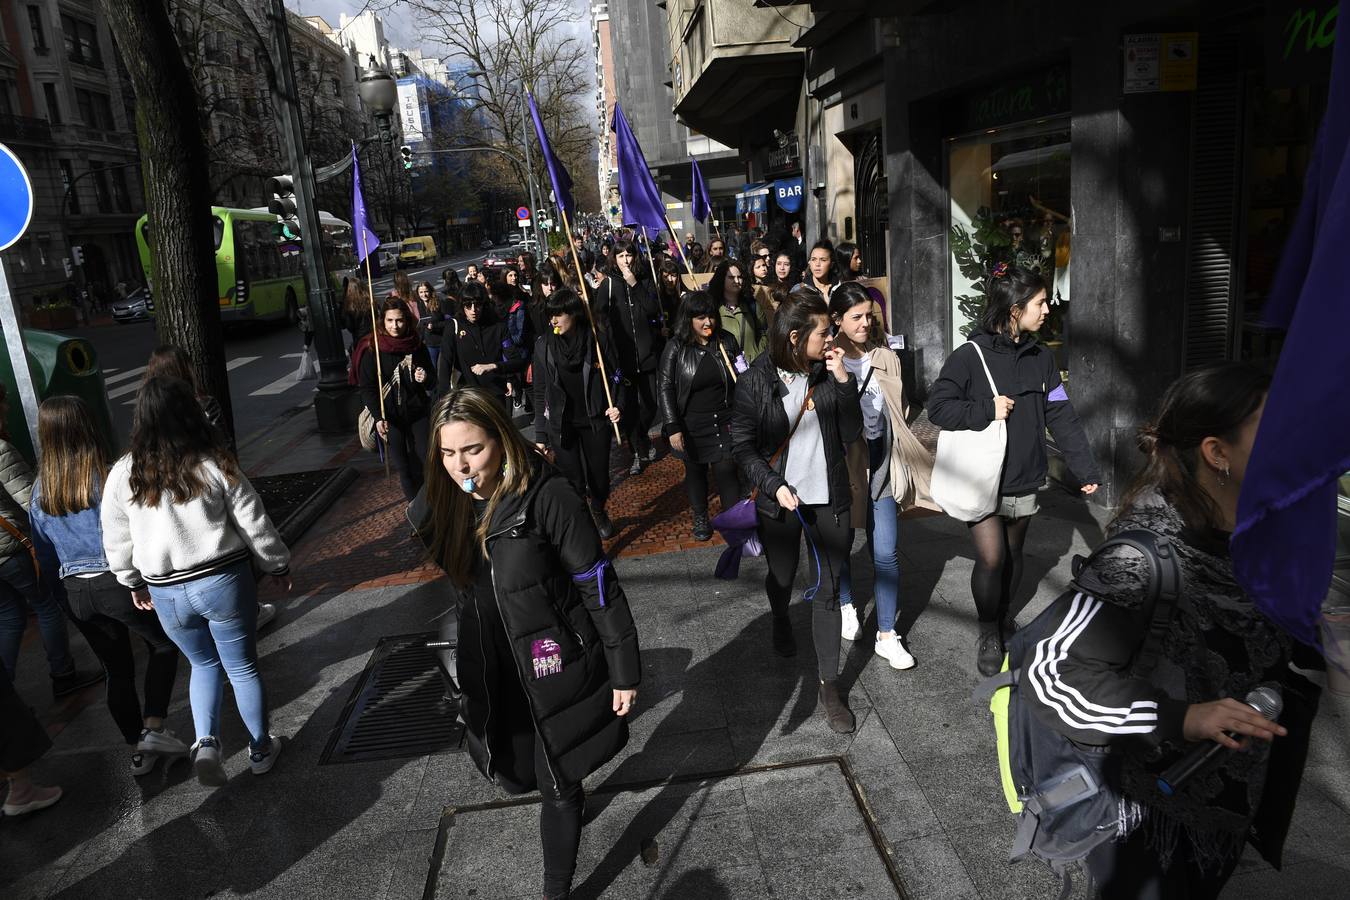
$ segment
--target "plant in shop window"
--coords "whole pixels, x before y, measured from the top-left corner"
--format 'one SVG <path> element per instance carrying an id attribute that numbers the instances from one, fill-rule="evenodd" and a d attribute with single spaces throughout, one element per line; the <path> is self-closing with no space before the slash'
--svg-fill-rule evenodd
<path id="1" fill-rule="evenodd" d="M 1045 275 L 1048 287 L 1059 264 L 1054 213 L 1040 206 L 1033 196 L 1030 200 L 1033 208 L 1044 216 L 1039 237 L 1030 236 L 1023 219 L 1003 213 L 997 214 L 987 207 L 980 207 L 972 219 L 970 229 L 958 222 L 951 226 L 950 248 L 957 267 L 969 285 L 968 292 L 956 295 L 956 306 L 966 323 L 959 328 L 962 336 L 970 338 L 983 311 L 988 277 L 995 266 L 1002 262 Z M 1040 333 L 1041 341 L 1052 342 L 1061 340 L 1067 295 L 1067 283 L 1061 293 L 1058 278 L 1053 278 L 1056 289 L 1051 297 L 1051 311 Z M 1066 245 L 1063 254 L 1066 267 L 1068 254 Z"/>

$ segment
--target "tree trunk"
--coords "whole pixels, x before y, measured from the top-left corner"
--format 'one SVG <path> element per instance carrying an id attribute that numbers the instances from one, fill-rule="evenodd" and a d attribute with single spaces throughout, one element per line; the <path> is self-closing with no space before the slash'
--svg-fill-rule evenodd
<path id="1" fill-rule="evenodd" d="M 225 429 L 233 436 L 233 422 L 217 293 L 212 197 L 207 149 L 201 132 L 194 83 L 185 64 L 165 4 L 151 0 L 99 0 L 127 68 L 137 103 L 137 130 L 144 182 L 143 188 L 151 236 L 153 285 L 158 340 L 182 347 L 192 360 L 202 389 L 217 400 L 225 413 Z"/>

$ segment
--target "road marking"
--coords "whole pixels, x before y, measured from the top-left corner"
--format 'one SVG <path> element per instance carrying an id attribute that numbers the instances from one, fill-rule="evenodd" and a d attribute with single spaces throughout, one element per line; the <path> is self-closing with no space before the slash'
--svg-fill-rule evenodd
<path id="1" fill-rule="evenodd" d="M 292 372 L 250 393 L 248 396 L 253 397 L 274 395 L 279 394 L 300 383 L 296 379 L 296 373 Z"/>
<path id="2" fill-rule="evenodd" d="M 108 391 L 107 397 L 111 401 L 136 392 L 140 386 L 138 382 L 133 382 Z M 257 356 L 246 356 L 227 361 L 227 371 L 231 371 L 261 358 Z M 127 377 L 143 373 L 146 367 L 142 367 L 132 372 L 122 373 L 109 380 L 114 381 L 120 381 Z M 125 405 L 134 405 L 135 400 L 128 401 Z"/>
<path id="3" fill-rule="evenodd" d="M 121 372 L 111 377 L 105 377 L 105 385 L 110 385 L 136 377 L 143 373 L 147 367 L 143 366 L 125 372 Z M 107 370 L 105 370 L 105 376 L 107 375 Z"/>

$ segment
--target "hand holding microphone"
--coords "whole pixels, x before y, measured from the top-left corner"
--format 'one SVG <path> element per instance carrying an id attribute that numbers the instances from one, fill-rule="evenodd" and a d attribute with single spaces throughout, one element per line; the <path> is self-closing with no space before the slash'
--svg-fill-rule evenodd
<path id="1" fill-rule="evenodd" d="M 1187 710 L 1183 726 L 1183 736 L 1189 741 L 1213 741 L 1196 747 L 1162 773 L 1157 780 L 1158 787 L 1167 797 L 1175 794 L 1189 778 L 1206 768 L 1224 752 L 1242 749 L 1244 735 L 1268 741 L 1287 734 L 1287 730 L 1275 722 L 1282 710 L 1282 698 L 1276 687 L 1263 685 L 1256 688 L 1247 695 L 1245 703 L 1229 698 L 1211 702 L 1191 705 Z"/>

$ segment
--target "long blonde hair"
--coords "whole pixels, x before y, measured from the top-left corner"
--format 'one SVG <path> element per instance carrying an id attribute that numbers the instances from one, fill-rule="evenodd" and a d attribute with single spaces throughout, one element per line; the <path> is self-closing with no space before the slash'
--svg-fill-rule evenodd
<path id="1" fill-rule="evenodd" d="M 481 388 L 469 387 L 453 391 L 440 399 L 432 412 L 429 444 L 425 467 L 425 496 L 431 515 L 430 557 L 462 589 L 470 584 L 476 559 L 486 559 L 486 540 L 493 516 L 503 497 L 524 495 L 533 472 L 532 462 L 537 451 L 528 445 L 505 416 L 494 396 Z M 446 470 L 441 455 L 441 427 L 456 422 L 474 425 L 482 429 L 502 447 L 504 467 L 481 521 L 476 527 L 471 495 L 463 491 Z"/>
<path id="2" fill-rule="evenodd" d="M 104 437 L 94 424 L 92 414 L 87 404 L 77 396 L 57 395 L 44 400 L 38 410 L 38 433 L 42 450 L 39 462 L 40 491 L 39 506 L 47 515 L 62 516 L 93 508 L 109 471 L 109 452 Z"/>

